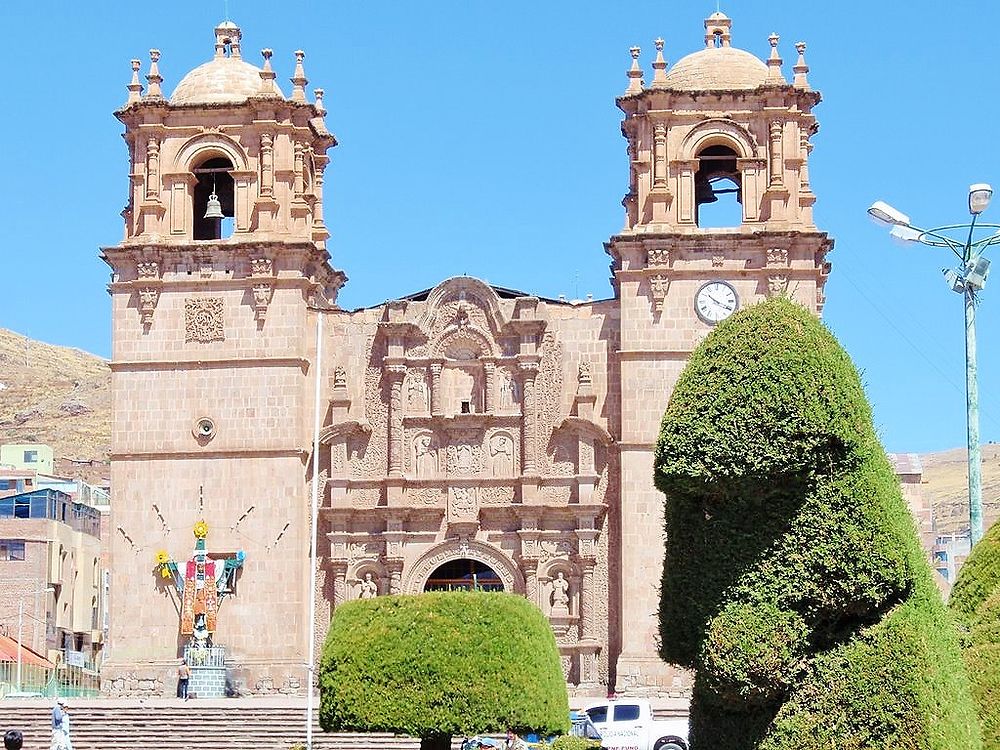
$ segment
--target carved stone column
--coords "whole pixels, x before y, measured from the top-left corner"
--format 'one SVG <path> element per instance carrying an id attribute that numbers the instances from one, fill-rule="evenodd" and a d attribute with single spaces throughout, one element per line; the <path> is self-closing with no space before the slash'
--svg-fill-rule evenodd
<path id="1" fill-rule="evenodd" d="M 442 414 L 441 405 L 441 386 L 442 362 L 433 362 L 430 364 L 431 378 L 430 392 L 431 410 L 432 416 L 439 416 Z"/>
<path id="2" fill-rule="evenodd" d="M 160 149 L 159 143 L 155 138 L 149 138 L 147 146 L 147 170 L 145 199 L 152 202 L 159 203 L 160 186 L 159 171 L 160 173 L 159 156 Z"/>
<path id="3" fill-rule="evenodd" d="M 654 127 L 654 173 L 653 186 L 659 188 L 666 188 L 668 183 L 667 176 L 666 145 L 666 126 L 662 123 L 657 123 Z"/>
<path id="4" fill-rule="evenodd" d="M 261 134 L 260 159 L 260 185 L 259 196 L 265 198 L 270 198 L 273 194 L 273 181 L 274 177 L 273 162 L 273 136 L 268 133 Z"/>
<path id="5" fill-rule="evenodd" d="M 581 564 L 582 568 L 581 588 L 579 598 L 579 603 L 581 619 L 581 627 L 580 634 L 582 639 L 597 639 L 595 604 L 594 575 L 595 559 L 584 559 Z"/>
<path id="6" fill-rule="evenodd" d="M 538 560 L 534 558 L 523 558 L 521 562 L 521 567 L 525 578 L 526 592 L 526 597 L 528 601 L 540 607 L 538 588 L 537 572 Z"/>
<path id="7" fill-rule="evenodd" d="M 536 362 L 521 362 L 520 369 L 522 384 L 523 449 L 522 454 L 523 474 L 535 474 L 537 470 L 536 465 L 536 404 L 535 383 L 538 367 Z"/>
<path id="8" fill-rule="evenodd" d="M 494 362 L 490 361 L 484 361 L 483 364 L 485 379 L 484 410 L 488 414 L 494 413 L 496 405 L 496 367 Z"/>
<path id="9" fill-rule="evenodd" d="M 304 162 L 305 144 L 297 141 L 294 146 L 293 177 L 294 175 L 293 189 L 295 198 L 301 198 L 304 192 L 304 178 L 303 174 Z"/>
<path id="10" fill-rule="evenodd" d="M 784 169 L 782 147 L 782 133 L 783 127 L 781 122 L 771 122 L 770 127 L 770 169 L 769 188 L 781 188 L 783 185 L 783 173 Z"/>
<path id="11" fill-rule="evenodd" d="M 391 595 L 398 595 L 402 593 L 401 588 L 401 579 L 403 564 L 403 558 L 388 558 L 386 561 L 386 567 L 389 574 L 389 584 L 388 593 Z"/>
<path id="12" fill-rule="evenodd" d="M 388 452 L 389 476 L 394 477 L 402 477 L 403 459 L 403 420 L 404 412 L 402 400 L 402 388 L 406 370 L 405 365 L 399 364 L 388 365 L 386 371 L 390 384 Z"/>
<path id="13" fill-rule="evenodd" d="M 333 578 L 333 597 L 334 595 L 333 607 L 334 609 L 349 599 L 348 587 L 346 579 L 348 564 L 346 560 L 335 560 L 330 562 L 330 571 Z"/>

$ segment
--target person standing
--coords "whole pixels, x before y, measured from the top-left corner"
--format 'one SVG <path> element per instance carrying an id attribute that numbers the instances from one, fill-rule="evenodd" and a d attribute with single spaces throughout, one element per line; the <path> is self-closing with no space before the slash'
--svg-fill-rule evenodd
<path id="1" fill-rule="evenodd" d="M 71 743 L 69 737 L 69 727 L 70 721 L 69 716 L 68 705 L 64 698 L 58 698 L 52 712 L 52 734 L 50 750 L 71 750 Z"/>
<path id="2" fill-rule="evenodd" d="M 186 700 L 188 699 L 188 689 L 191 672 L 190 668 L 187 663 L 186 659 L 183 659 L 178 669 L 178 676 L 177 697 Z"/>

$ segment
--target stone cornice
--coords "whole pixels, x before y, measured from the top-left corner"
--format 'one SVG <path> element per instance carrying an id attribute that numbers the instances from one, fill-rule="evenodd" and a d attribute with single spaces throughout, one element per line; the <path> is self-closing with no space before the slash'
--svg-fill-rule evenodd
<path id="1" fill-rule="evenodd" d="M 121 452 L 109 452 L 110 461 L 151 461 L 175 459 L 234 458 L 279 458 L 292 457 L 299 458 L 304 464 L 312 452 L 309 449 L 300 446 L 295 447 L 264 449 L 173 450 L 165 449 L 145 451 Z"/>
<path id="2" fill-rule="evenodd" d="M 304 373 L 308 372 L 311 363 L 308 359 L 300 357 L 249 357 L 243 358 L 231 357 L 229 358 L 207 358 L 163 360 L 113 360 L 108 363 L 109 369 L 113 372 L 126 372 L 160 370 L 171 370 L 187 367 L 193 369 L 232 368 L 251 367 L 286 367 L 299 369 Z"/>

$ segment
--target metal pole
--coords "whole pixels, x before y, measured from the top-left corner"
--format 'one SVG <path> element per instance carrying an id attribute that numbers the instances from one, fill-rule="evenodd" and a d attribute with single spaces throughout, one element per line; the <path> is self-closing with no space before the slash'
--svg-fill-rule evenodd
<path id="1" fill-rule="evenodd" d="M 319 448 L 319 440 L 321 421 L 320 399 L 321 395 L 321 371 L 323 311 L 317 308 L 315 379 L 315 398 L 314 419 L 311 515 L 309 590 L 309 652 L 307 688 L 306 750 L 312 750 L 314 700 L 313 687 L 315 664 L 316 589 L 317 538 L 318 534 Z"/>
<path id="2" fill-rule="evenodd" d="M 22 648 L 21 643 L 22 637 L 23 615 L 23 599 L 19 599 L 18 616 L 18 628 L 17 651 L 17 691 L 21 693 L 22 687 Z"/>
<path id="3" fill-rule="evenodd" d="M 983 536 L 981 460 L 979 429 L 977 371 L 976 337 L 975 332 L 975 291 L 967 285 L 964 293 L 965 301 L 965 323 L 968 437 L 968 479 L 970 510 L 970 545 L 975 545 Z"/>

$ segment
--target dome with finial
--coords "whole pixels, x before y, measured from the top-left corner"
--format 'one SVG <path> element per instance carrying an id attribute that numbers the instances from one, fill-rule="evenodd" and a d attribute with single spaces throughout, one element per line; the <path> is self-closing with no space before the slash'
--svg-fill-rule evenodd
<path id="1" fill-rule="evenodd" d="M 754 89 L 766 82 L 768 77 L 768 66 L 753 54 L 731 46 L 731 20 L 723 13 L 715 12 L 705 20 L 706 48 L 682 58 L 669 70 L 662 84 L 665 88 L 689 91 Z"/>
<path id="2" fill-rule="evenodd" d="M 212 60 L 193 69 L 179 82 L 170 99 L 171 105 L 214 104 L 234 104 L 246 101 L 249 97 L 262 95 L 262 70 L 242 59 L 241 50 L 241 32 L 239 27 L 231 21 L 225 21 L 215 28 L 215 55 Z M 269 84 L 275 89 L 273 93 L 281 95 L 272 79 Z"/>

